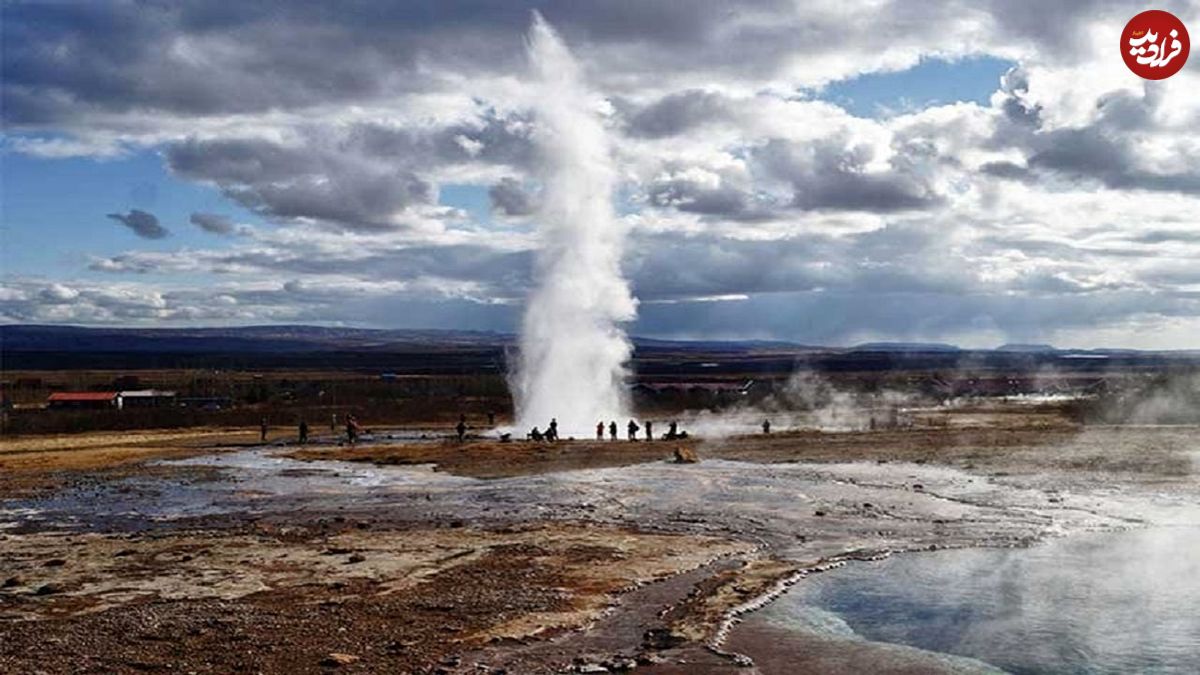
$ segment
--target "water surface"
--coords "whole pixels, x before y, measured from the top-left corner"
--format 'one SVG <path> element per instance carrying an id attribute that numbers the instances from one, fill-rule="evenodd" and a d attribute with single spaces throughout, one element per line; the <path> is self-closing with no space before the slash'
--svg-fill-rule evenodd
<path id="1" fill-rule="evenodd" d="M 1159 527 L 1125 532 L 1079 534 L 1026 549 L 971 549 L 900 555 L 875 563 L 858 563 L 806 579 L 752 620 L 813 635 L 891 643 L 976 659 L 1014 673 L 1200 673 L 1200 527 Z"/>

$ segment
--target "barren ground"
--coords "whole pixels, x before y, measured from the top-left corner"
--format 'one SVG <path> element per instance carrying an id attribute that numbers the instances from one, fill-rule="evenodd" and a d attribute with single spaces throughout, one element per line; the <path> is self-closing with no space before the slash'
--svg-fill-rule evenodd
<path id="1" fill-rule="evenodd" d="M 0 672 L 540 672 L 637 668 L 646 672 L 753 672 L 722 647 L 731 610 L 752 608 L 810 571 L 849 560 L 940 546 L 1021 545 L 1069 531 L 1152 524 L 1195 496 L 1197 459 L 1196 428 L 1075 427 L 1050 411 L 975 411 L 909 430 L 836 433 L 801 432 L 667 443 L 575 441 L 545 444 L 485 440 L 369 443 L 352 448 L 332 444 L 255 448 L 257 430 L 216 429 L 5 439 L 0 454 Z M 814 643 L 809 670 L 926 672 L 933 666 L 916 656 L 882 662 Z M 221 507 L 172 517 L 157 516 L 154 507 L 175 496 L 170 485 Z M 782 672 L 770 658 L 770 636 L 740 636 L 736 643 L 759 662 L 759 672 Z M 700 464 L 665 463 L 679 447 L 699 454 Z"/>

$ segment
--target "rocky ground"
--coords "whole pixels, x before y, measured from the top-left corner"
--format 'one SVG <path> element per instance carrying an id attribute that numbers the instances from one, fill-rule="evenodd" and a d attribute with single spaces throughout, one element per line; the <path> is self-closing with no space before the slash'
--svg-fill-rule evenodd
<path id="1" fill-rule="evenodd" d="M 642 534 L 606 527 L 553 525 L 485 530 L 466 528 L 411 529 L 375 520 L 341 518 L 300 525 L 194 529 L 199 523 L 172 531 L 123 535 L 46 533 L 7 537 L 1 560 L 7 577 L 0 601 L 0 666 L 6 672 L 121 672 L 125 671 L 310 672 L 333 666 L 359 672 L 429 670 L 462 662 L 459 654 L 472 648 L 553 635 L 584 624 L 605 610 L 611 598 L 629 589 L 751 551 L 749 546 L 700 537 Z"/>
<path id="2" fill-rule="evenodd" d="M 1076 530 L 1130 527 L 1161 520 L 1194 498 L 1199 454 L 1195 427 L 1077 427 L 1052 414 L 1023 409 L 964 413 L 952 422 L 903 430 L 836 433 L 800 432 L 669 443 L 572 441 L 553 444 L 434 441 L 248 448 L 257 434 L 222 430 L 7 441 L 0 463 L 0 672 L 606 672 L 756 672 L 731 644 L 752 656 L 760 672 L 783 672 L 771 658 L 769 635 L 725 640 L 731 619 L 824 567 L 903 551 L 954 546 L 1017 546 Z M 920 671 L 930 664 L 906 656 L 864 661 L 814 643 L 809 672 Z M 696 465 L 669 462 L 677 449 L 697 454 Z"/>

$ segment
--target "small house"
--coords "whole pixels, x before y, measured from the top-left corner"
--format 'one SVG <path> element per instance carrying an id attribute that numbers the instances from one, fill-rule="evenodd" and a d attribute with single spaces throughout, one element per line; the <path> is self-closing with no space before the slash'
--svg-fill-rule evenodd
<path id="1" fill-rule="evenodd" d="M 148 408 L 172 406 L 176 401 L 176 392 L 172 391 L 152 390 L 127 390 L 118 393 L 117 407 L 121 409 L 130 408 Z"/>
<path id="2" fill-rule="evenodd" d="M 48 408 L 56 410 L 87 409 L 97 410 L 102 409 L 111 409 L 119 407 L 119 394 L 115 392 L 54 392 L 47 399 Z"/>

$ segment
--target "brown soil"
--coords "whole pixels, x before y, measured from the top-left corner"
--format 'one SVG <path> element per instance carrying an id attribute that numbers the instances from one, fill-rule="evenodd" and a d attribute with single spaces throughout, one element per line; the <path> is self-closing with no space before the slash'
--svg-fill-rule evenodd
<path id="1" fill-rule="evenodd" d="M 619 528 L 564 524 L 485 531 L 466 528 L 408 529 L 326 522 L 307 527 L 253 528 L 236 532 L 179 532 L 131 538 L 113 535 L 8 535 L 0 561 L 12 583 L 0 591 L 0 672 L 321 672 L 335 653 L 356 657 L 340 666 L 350 672 L 425 672 L 457 663 L 453 655 L 488 645 L 548 636 L 585 625 L 628 589 L 701 566 L 718 557 L 750 554 L 752 547 L 706 537 L 641 533 Z"/>
<path id="2" fill-rule="evenodd" d="M 727 570 L 714 575 L 700 583 L 686 601 L 677 605 L 665 615 L 672 635 L 693 642 L 707 642 L 713 638 L 713 628 L 719 624 L 730 609 L 752 601 L 770 592 L 776 583 L 796 573 L 799 569 L 796 565 L 772 559 L 750 560 L 739 568 Z"/>
<path id="3" fill-rule="evenodd" d="M 489 440 L 449 441 L 433 443 L 302 449 L 287 454 L 301 460 L 334 460 L 375 463 L 381 465 L 434 464 L 441 470 L 458 475 L 488 478 L 610 467 L 672 459 L 677 448 L 691 449 L 701 458 L 761 462 L 888 460 L 899 461 L 985 461 L 1014 448 L 1060 444 L 1080 433 L 1076 427 L 1051 428 L 994 427 L 827 433 L 817 431 L 738 437 L 709 441 L 698 440 L 639 442 L 560 441 L 555 443 L 512 442 L 504 443 Z"/>

